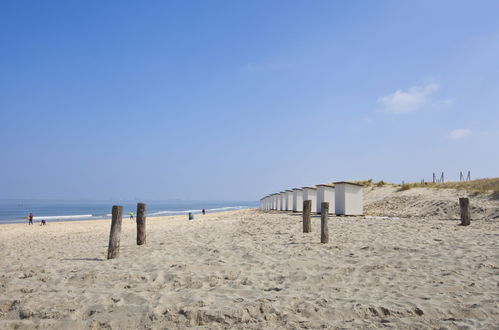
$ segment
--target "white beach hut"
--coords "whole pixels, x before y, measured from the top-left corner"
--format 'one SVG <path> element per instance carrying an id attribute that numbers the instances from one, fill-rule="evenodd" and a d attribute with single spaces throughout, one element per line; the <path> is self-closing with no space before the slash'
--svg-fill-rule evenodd
<path id="1" fill-rule="evenodd" d="M 292 189 L 293 193 L 293 202 L 292 211 L 295 212 L 301 212 L 303 207 L 303 193 L 302 189 L 297 188 L 293 188 L 295 189 Z"/>
<path id="2" fill-rule="evenodd" d="M 329 209 L 328 213 L 333 214 L 335 214 L 335 188 L 333 185 L 321 184 L 317 186 L 317 207 L 316 211 L 319 215 L 321 212 L 322 202 L 328 202 L 329 204 Z"/>
<path id="3" fill-rule="evenodd" d="M 280 201 L 281 199 L 280 209 L 278 210 L 283 211 L 285 210 L 286 195 L 285 191 L 281 191 L 280 194 Z"/>
<path id="4" fill-rule="evenodd" d="M 285 198 L 285 210 L 288 211 L 292 211 L 293 201 L 293 191 L 291 190 L 286 190 L 285 193 L 286 193 Z"/>
<path id="5" fill-rule="evenodd" d="M 276 204 L 275 198 L 275 194 L 271 194 L 270 197 L 270 209 L 273 210 L 275 209 L 275 202 Z"/>
<path id="6" fill-rule="evenodd" d="M 313 187 L 303 187 L 303 201 L 310 200 L 311 200 L 311 212 L 315 212 L 317 208 L 317 188 Z"/>
<path id="7" fill-rule="evenodd" d="M 335 182 L 335 211 L 336 215 L 363 215 L 363 185 L 347 182 Z"/>
<path id="8" fill-rule="evenodd" d="M 276 193 L 275 197 L 276 199 L 276 207 L 275 209 L 279 211 L 281 208 L 281 197 L 280 193 Z"/>

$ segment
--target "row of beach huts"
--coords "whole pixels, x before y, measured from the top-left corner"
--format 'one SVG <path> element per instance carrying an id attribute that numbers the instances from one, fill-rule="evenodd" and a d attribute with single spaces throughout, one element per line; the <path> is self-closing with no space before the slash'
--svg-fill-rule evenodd
<path id="1" fill-rule="evenodd" d="M 342 181 L 331 184 L 321 184 L 311 187 L 296 188 L 279 192 L 263 197 L 260 201 L 259 209 L 264 210 L 270 210 L 303 212 L 303 202 L 307 200 L 311 200 L 311 211 L 320 214 L 322 202 L 329 202 L 329 213 L 337 215 L 363 215 L 363 185 L 349 182 Z"/>

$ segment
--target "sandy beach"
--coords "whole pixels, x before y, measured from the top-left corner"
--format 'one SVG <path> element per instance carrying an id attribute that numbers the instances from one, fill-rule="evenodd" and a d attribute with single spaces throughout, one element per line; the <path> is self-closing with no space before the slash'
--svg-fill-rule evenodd
<path id="1" fill-rule="evenodd" d="M 499 0 L 467 1 L 439 0 L 317 1 L 66 1 L 0 0 L 0 212 L 0 330 L 75 330 L 250 329 L 254 330 L 323 329 L 499 330 L 499 18 Z"/>
<path id="2" fill-rule="evenodd" d="M 329 217 L 330 244 L 320 244 L 320 218 L 313 217 L 313 233 L 303 234 L 301 214 L 252 210 L 196 215 L 195 221 L 186 221 L 186 215 L 147 219 L 147 244 L 139 247 L 135 243 L 135 222 L 123 219 L 120 258 L 106 261 L 110 220 L 50 223 L 46 226 L 2 225 L 0 229 L 0 328 L 120 329 L 203 328 L 338 328 L 477 329 L 497 329 L 499 322 L 499 227 L 496 219 L 486 218 L 474 221 L 470 227 L 460 227 L 456 219 L 419 217 L 401 218 Z M 381 199 L 374 197 L 367 202 L 376 203 Z"/>

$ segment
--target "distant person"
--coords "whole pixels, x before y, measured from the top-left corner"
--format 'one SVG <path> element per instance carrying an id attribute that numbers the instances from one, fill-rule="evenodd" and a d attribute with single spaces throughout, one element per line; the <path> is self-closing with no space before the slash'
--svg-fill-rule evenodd
<path id="1" fill-rule="evenodd" d="M 206 212 L 204 208 L 202 209 L 202 213 L 204 216 Z"/>
<path id="2" fill-rule="evenodd" d="M 46 220 L 41 220 L 41 225 L 44 225 L 42 226 L 46 225 Z"/>
<path id="3" fill-rule="evenodd" d="M 33 225 L 33 214 L 31 213 L 30 212 L 28 217 L 29 221 L 29 225 Z"/>
<path id="4" fill-rule="evenodd" d="M 134 215 L 132 211 L 130 213 L 130 220 L 134 220 Z"/>

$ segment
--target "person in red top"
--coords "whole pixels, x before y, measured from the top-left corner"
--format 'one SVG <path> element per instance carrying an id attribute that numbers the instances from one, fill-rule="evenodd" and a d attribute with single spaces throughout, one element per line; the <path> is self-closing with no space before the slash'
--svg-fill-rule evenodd
<path id="1" fill-rule="evenodd" d="M 28 217 L 29 219 L 29 225 L 33 225 L 33 215 L 31 212 Z"/>

